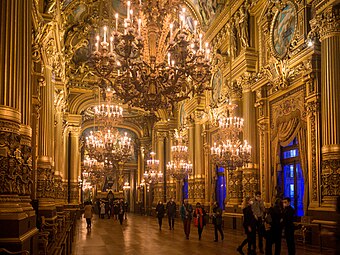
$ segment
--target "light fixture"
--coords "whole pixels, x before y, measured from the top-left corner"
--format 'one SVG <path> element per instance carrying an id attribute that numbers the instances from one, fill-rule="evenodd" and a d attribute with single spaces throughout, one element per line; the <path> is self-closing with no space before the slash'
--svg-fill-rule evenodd
<path id="1" fill-rule="evenodd" d="M 172 177 L 178 180 L 182 180 L 188 178 L 188 176 L 192 173 L 193 167 L 192 163 L 188 160 L 189 155 L 188 151 L 188 147 L 186 145 L 186 140 L 184 136 L 182 135 L 180 131 L 176 130 L 175 131 L 175 145 L 171 147 L 172 157 L 173 155 L 173 160 L 167 163 L 167 169 L 171 177 Z"/>
<path id="2" fill-rule="evenodd" d="M 203 36 L 197 22 L 192 19 L 185 8 L 181 7 L 178 0 L 169 2 L 148 0 L 135 6 L 137 11 L 133 11 L 131 2 L 127 0 L 127 14 L 122 23 L 117 13 L 114 24 L 109 24 L 102 29 L 102 35 L 97 35 L 94 50 L 89 61 L 97 76 L 109 82 L 117 97 L 125 103 L 152 111 L 171 107 L 174 103 L 184 100 L 194 94 L 201 94 L 208 88 L 211 75 L 210 66 L 210 49 L 208 44 L 203 42 Z M 188 25 L 187 20 L 193 23 Z"/>
<path id="3" fill-rule="evenodd" d="M 240 137 L 243 131 L 244 119 L 234 116 L 234 109 L 238 106 L 228 101 L 226 105 L 226 111 L 219 116 L 216 122 L 219 129 L 217 133 L 217 140 L 211 148 L 211 152 L 212 160 L 215 164 L 219 166 L 224 167 L 228 170 L 234 170 L 239 167 L 245 166 L 246 164 L 250 162 L 251 154 L 251 147 L 246 140 L 242 142 Z"/>
<path id="4" fill-rule="evenodd" d="M 107 128 L 101 131 L 90 132 L 90 136 L 86 137 L 86 141 L 85 145 L 87 150 L 90 157 L 97 160 L 97 161 L 106 163 L 111 162 L 126 162 L 132 156 L 133 152 L 133 146 L 130 136 L 129 138 L 126 131 L 123 136 L 119 133 L 118 129 L 114 128 L 111 129 Z"/>
<path id="5" fill-rule="evenodd" d="M 124 181 L 123 190 L 127 190 L 131 188 L 129 182 L 125 182 Z"/>
<path id="6" fill-rule="evenodd" d="M 115 99 L 114 96 L 115 94 L 113 90 L 110 87 L 101 89 L 102 91 L 102 96 L 104 100 L 101 103 L 100 98 L 101 98 L 99 95 L 99 100 L 98 105 L 94 106 L 93 110 L 93 114 L 94 120 L 96 120 L 101 123 L 106 127 L 112 127 L 116 125 L 123 120 L 123 109 L 119 104 L 115 103 L 114 104 Z"/>
<path id="7" fill-rule="evenodd" d="M 147 160 L 147 169 L 144 173 L 143 175 L 145 180 L 146 180 L 150 183 L 159 182 L 163 180 L 163 173 L 160 171 L 158 171 L 159 165 L 159 160 L 155 159 L 155 155 L 157 155 L 153 152 L 151 152 L 150 155 L 150 159 Z"/>

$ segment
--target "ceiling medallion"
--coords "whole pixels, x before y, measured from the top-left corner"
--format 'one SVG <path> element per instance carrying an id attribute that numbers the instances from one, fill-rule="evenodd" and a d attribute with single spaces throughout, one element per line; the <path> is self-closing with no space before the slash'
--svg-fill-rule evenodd
<path id="1" fill-rule="evenodd" d="M 89 62 L 96 75 L 110 84 L 116 95 L 125 103 L 151 111 L 170 108 L 174 103 L 184 100 L 194 94 L 201 94 L 208 88 L 211 75 L 210 66 L 210 49 L 208 44 L 203 42 L 203 36 L 197 23 L 186 10 L 179 5 L 178 1 L 154 1 L 149 0 L 134 4 L 128 0 L 126 14 L 122 20 L 117 12 L 115 16 L 115 21 L 102 29 L 101 34 L 96 36 L 96 42 Z"/>

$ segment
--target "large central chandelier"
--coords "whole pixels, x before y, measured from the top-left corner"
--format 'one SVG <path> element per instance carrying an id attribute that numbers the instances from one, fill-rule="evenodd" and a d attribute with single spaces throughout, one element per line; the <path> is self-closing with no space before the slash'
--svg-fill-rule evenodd
<path id="1" fill-rule="evenodd" d="M 149 0 L 138 3 L 127 1 L 127 10 L 126 15 L 123 19 L 116 14 L 114 24 L 107 24 L 102 30 L 101 35 L 97 35 L 94 49 L 90 59 L 90 63 L 94 70 L 96 75 L 108 82 L 115 92 L 115 95 L 126 103 L 152 111 L 162 108 L 167 108 L 175 103 L 183 100 L 194 94 L 200 94 L 208 88 L 211 75 L 210 68 L 210 50 L 208 44 L 203 42 L 203 35 L 200 31 L 197 21 L 194 21 L 186 9 L 181 7 L 178 0 Z"/>
<path id="2" fill-rule="evenodd" d="M 238 105 L 228 102 L 226 106 L 226 112 L 221 114 L 217 121 L 217 125 L 219 128 L 217 135 L 217 140 L 211 148 L 212 161 L 217 165 L 225 168 L 229 170 L 234 170 L 239 167 L 241 167 L 250 162 L 251 154 L 251 147 L 246 140 L 242 142 L 240 137 L 243 131 L 244 119 L 234 116 L 234 110 Z"/>
<path id="3" fill-rule="evenodd" d="M 170 175 L 174 178 L 178 180 L 182 180 L 188 178 L 188 176 L 192 173 L 193 167 L 192 163 L 188 160 L 189 157 L 188 148 L 186 145 L 186 141 L 179 131 L 175 130 L 175 145 L 171 147 L 172 157 L 173 155 L 173 160 L 167 163 L 167 169 Z"/>

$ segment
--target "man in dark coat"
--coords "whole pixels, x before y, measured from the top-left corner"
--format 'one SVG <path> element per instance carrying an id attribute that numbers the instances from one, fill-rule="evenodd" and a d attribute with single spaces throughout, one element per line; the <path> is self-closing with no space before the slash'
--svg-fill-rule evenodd
<path id="1" fill-rule="evenodd" d="M 173 231 L 174 227 L 174 223 L 176 214 L 176 203 L 175 203 L 173 198 L 171 198 L 169 202 L 167 204 L 166 208 L 168 217 L 169 227 L 170 231 L 172 229 Z"/>
<path id="2" fill-rule="evenodd" d="M 265 225 L 269 228 L 268 230 L 266 226 L 266 250 L 265 254 L 268 255 L 272 255 L 272 245 L 275 244 L 275 255 L 280 255 L 281 253 L 281 248 L 282 228 L 281 223 L 282 219 L 281 200 L 277 198 L 273 207 L 270 207 L 265 220 Z"/>
<path id="3" fill-rule="evenodd" d="M 283 224 L 286 241 L 288 250 L 288 255 L 295 255 L 295 249 L 294 230 L 295 230 L 294 223 L 295 212 L 291 205 L 290 206 L 291 198 L 287 197 L 283 199 L 283 208 L 284 206 L 283 215 Z"/>
<path id="4" fill-rule="evenodd" d="M 252 207 L 253 201 L 250 197 L 246 197 L 244 201 L 243 218 L 243 226 L 245 230 L 247 237 L 237 249 L 237 250 L 240 254 L 244 254 L 242 250 L 242 249 L 248 242 L 248 255 L 256 254 L 256 219 L 253 213 Z"/>
<path id="5" fill-rule="evenodd" d="M 165 210 L 164 205 L 162 201 L 159 201 L 156 207 L 156 213 L 158 220 L 159 225 L 159 229 L 161 230 L 162 224 L 162 220 L 164 216 L 165 212 Z"/>
<path id="6" fill-rule="evenodd" d="M 217 242 L 218 242 L 218 232 L 219 232 L 221 236 L 221 240 L 225 239 L 224 238 L 224 234 L 222 228 L 222 210 L 219 206 L 217 202 L 214 202 L 213 211 L 213 220 L 212 220 L 214 227 L 215 238 L 214 241 Z"/>

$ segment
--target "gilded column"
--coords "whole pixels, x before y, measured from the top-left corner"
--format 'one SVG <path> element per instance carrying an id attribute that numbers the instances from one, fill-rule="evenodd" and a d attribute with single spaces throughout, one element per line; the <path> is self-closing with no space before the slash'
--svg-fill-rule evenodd
<path id="1" fill-rule="evenodd" d="M 194 170 L 195 168 L 194 175 L 194 202 L 198 202 L 203 203 L 205 198 L 205 183 L 204 162 L 204 158 L 203 135 L 203 130 L 201 121 L 203 118 L 203 112 L 199 111 L 196 111 L 195 115 L 194 134 Z"/>
<path id="2" fill-rule="evenodd" d="M 63 180 L 65 171 L 65 166 L 64 162 L 65 162 L 64 152 L 65 148 L 64 143 L 63 120 L 63 110 L 65 106 L 64 93 L 63 89 L 62 91 L 57 91 L 55 98 L 55 132 L 54 151 L 55 165 L 54 169 L 55 169 L 54 175 L 55 181 L 55 201 L 57 206 L 62 207 L 67 201 L 65 195 L 63 184 Z"/>
<path id="3" fill-rule="evenodd" d="M 188 145 L 189 159 L 188 159 L 192 164 L 193 162 L 193 171 L 192 175 L 188 177 L 188 198 L 190 203 L 193 203 L 195 198 L 195 194 L 194 177 L 196 172 L 195 157 L 195 125 L 194 118 L 192 118 L 188 120 L 189 125 L 188 134 Z M 184 198 L 184 193 L 183 196 Z"/>
<path id="4" fill-rule="evenodd" d="M 227 190 L 229 195 L 229 199 L 228 206 L 236 206 L 241 205 L 243 196 L 242 191 L 243 190 L 242 183 L 242 169 L 239 168 L 235 170 L 231 170 L 225 169 L 228 173 L 228 180 L 227 184 L 228 186 Z M 236 104 L 237 106 L 235 110 L 234 108 L 234 116 L 241 117 L 242 115 L 242 88 L 235 82 L 233 82 L 232 86 L 231 99 L 232 103 Z"/>
<path id="5" fill-rule="evenodd" d="M 157 131 L 156 136 L 156 157 L 159 161 L 159 167 L 158 171 L 164 174 L 165 160 L 165 139 L 167 134 L 166 132 L 162 130 L 163 131 Z M 164 199 L 164 183 L 162 179 L 161 182 L 155 183 L 154 188 L 154 198 L 153 203 L 157 203 L 159 200 L 163 201 Z"/>
<path id="6" fill-rule="evenodd" d="M 243 168 L 242 185 L 242 189 L 243 197 L 250 197 L 254 196 L 255 191 L 259 190 L 258 183 L 258 165 L 256 160 L 257 158 L 257 140 L 256 131 L 257 127 L 256 122 L 256 108 L 254 107 L 255 101 L 255 94 L 250 90 L 251 84 L 245 80 L 242 85 L 243 99 L 243 114 L 244 122 L 243 139 L 247 141 L 252 147 L 250 163 L 249 163 Z"/>
<path id="7" fill-rule="evenodd" d="M 54 166 L 53 157 L 53 142 L 54 120 L 54 116 L 53 112 L 54 106 L 54 85 L 52 81 L 52 70 L 49 68 L 45 68 L 45 75 L 46 85 L 40 89 L 41 97 L 41 106 L 39 123 L 38 140 L 37 172 L 38 177 L 37 188 L 37 197 L 39 201 L 39 214 L 51 219 L 55 219 L 56 217 L 55 194 L 53 166 Z"/>
<path id="8" fill-rule="evenodd" d="M 13 251 L 26 249 L 36 253 L 36 236 L 38 232 L 35 226 L 35 214 L 29 203 L 32 190 L 32 163 L 31 140 L 32 134 L 30 125 L 31 117 L 31 41 L 31 11 L 32 1 L 18 0 L 4 0 L 0 2 L 0 31 L 1 35 L 0 40 L 0 173 L 1 177 L 0 186 L 0 247 L 9 249 Z"/>
<path id="9" fill-rule="evenodd" d="M 339 70 L 340 64 L 340 4 L 330 7 L 323 12 L 321 16 L 320 27 L 321 55 L 321 96 L 322 150 L 321 194 L 322 206 L 333 206 L 337 196 L 340 196 L 340 189 L 338 188 L 340 184 L 340 102 L 339 98 L 340 92 L 340 74 Z"/>
<path id="10" fill-rule="evenodd" d="M 68 117 L 72 122 L 77 123 L 69 128 L 70 133 L 69 138 L 70 147 L 69 156 L 70 157 L 69 161 L 70 165 L 69 164 L 68 189 L 68 200 L 69 206 L 78 207 L 80 202 L 78 178 L 81 174 L 80 163 L 80 149 L 79 144 L 80 130 L 79 126 L 81 119 L 81 115 L 73 115 Z"/>

